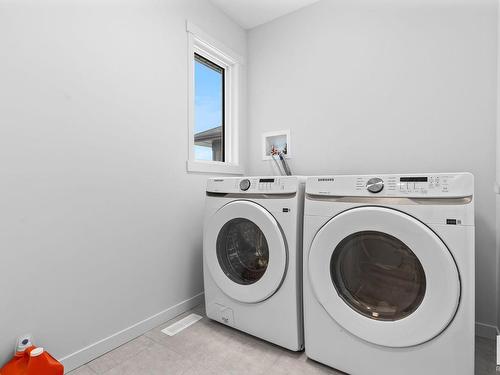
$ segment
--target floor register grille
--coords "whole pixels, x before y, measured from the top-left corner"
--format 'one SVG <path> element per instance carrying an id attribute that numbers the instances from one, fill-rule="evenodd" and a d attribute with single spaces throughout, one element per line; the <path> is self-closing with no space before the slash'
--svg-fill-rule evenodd
<path id="1" fill-rule="evenodd" d="M 173 336 L 194 324 L 203 318 L 202 316 L 193 313 L 161 330 L 163 333 L 169 336 Z"/>

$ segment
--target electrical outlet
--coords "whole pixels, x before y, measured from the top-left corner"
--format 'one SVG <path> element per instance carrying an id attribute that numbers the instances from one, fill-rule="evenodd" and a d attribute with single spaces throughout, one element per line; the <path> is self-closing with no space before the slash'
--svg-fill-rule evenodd
<path id="1" fill-rule="evenodd" d="M 32 335 L 30 334 L 26 334 L 19 337 L 18 337 L 15 350 L 16 354 L 18 352 L 22 352 L 28 347 L 33 345 L 32 342 L 33 342 Z"/>

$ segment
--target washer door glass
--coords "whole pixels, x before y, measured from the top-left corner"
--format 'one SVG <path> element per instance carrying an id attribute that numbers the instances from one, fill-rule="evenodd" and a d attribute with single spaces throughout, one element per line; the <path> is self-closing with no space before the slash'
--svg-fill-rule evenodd
<path id="1" fill-rule="evenodd" d="M 426 280 L 423 268 L 419 260 L 407 245 L 398 239 L 386 233 L 375 231 L 361 231 L 350 235 L 340 242 L 333 253 L 330 263 L 331 277 L 338 294 L 351 308 L 365 316 L 376 320 L 393 321 L 401 319 L 413 313 L 419 306 L 424 298 L 426 287 Z"/>
<path id="2" fill-rule="evenodd" d="M 220 265 L 226 275 L 233 281 L 241 285 L 247 285 L 252 284 L 260 280 L 266 271 L 269 260 L 269 250 L 268 243 L 262 230 L 253 222 L 244 218 L 235 218 L 226 223 L 220 231 L 217 240 L 217 257 Z"/>

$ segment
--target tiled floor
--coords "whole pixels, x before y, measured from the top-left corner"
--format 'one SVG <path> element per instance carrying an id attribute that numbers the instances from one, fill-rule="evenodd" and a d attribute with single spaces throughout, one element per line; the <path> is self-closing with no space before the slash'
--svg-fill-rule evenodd
<path id="1" fill-rule="evenodd" d="M 274 374 L 278 375 L 335 374 L 341 374 L 332 369 L 307 359 L 304 353 L 293 353 L 205 318 L 174 336 L 170 337 L 160 332 L 164 327 L 190 313 L 190 311 L 161 326 L 156 328 L 120 347 L 106 354 L 70 373 L 72 375 L 157 375 L 199 375 L 203 374 L 212 375 L 236 374 L 241 375 Z M 481 338 L 476 338 L 476 368 L 475 375 L 495 375 L 495 358 L 494 341 Z M 203 315 L 203 307 L 200 306 L 191 311 Z"/>

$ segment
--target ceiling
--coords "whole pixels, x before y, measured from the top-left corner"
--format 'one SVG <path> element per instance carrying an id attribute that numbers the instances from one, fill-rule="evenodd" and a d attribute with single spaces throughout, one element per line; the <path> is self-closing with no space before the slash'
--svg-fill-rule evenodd
<path id="1" fill-rule="evenodd" d="M 257 26 L 314 3 L 320 0 L 209 0 L 222 10 L 230 17 L 241 26 L 246 29 L 250 29 Z"/>

